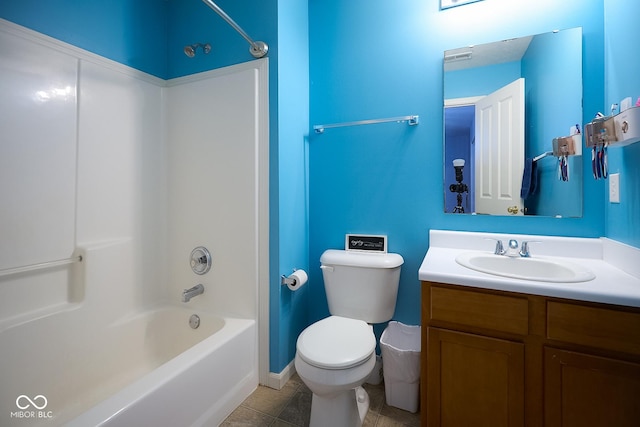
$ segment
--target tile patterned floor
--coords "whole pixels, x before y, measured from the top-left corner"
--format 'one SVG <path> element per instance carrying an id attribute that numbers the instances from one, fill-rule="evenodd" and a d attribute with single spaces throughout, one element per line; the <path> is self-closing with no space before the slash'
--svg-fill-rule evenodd
<path id="1" fill-rule="evenodd" d="M 275 427 L 308 426 L 309 422 L 312 394 L 296 373 L 285 385 L 281 390 L 275 390 L 261 385 L 220 425 L 223 427 L 254 427 L 271 426 Z M 370 398 L 370 408 L 362 427 L 420 427 L 420 417 L 419 412 L 415 414 L 385 404 L 385 395 L 384 384 L 376 385 L 364 384 Z"/>

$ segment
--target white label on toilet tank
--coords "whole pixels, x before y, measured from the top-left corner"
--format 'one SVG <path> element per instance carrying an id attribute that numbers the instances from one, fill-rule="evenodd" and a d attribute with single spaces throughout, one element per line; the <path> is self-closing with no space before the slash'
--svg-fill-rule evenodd
<path id="1" fill-rule="evenodd" d="M 345 249 L 349 251 L 359 251 L 376 252 L 387 253 L 387 235 L 363 235 L 347 234 L 345 240 Z"/>

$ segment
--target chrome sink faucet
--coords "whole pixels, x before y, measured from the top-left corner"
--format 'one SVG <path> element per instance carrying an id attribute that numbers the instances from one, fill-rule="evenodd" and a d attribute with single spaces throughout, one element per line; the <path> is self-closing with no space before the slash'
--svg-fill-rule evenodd
<path id="1" fill-rule="evenodd" d="M 508 248 L 505 255 L 511 257 L 515 257 L 519 256 L 518 249 L 518 241 L 514 239 L 510 239 L 508 242 Z"/>
<path id="2" fill-rule="evenodd" d="M 531 256 L 529 249 L 529 243 L 539 243 L 535 241 L 523 241 L 520 246 L 520 250 L 518 251 L 519 246 L 518 241 L 514 239 L 510 239 L 508 242 L 508 247 L 509 248 L 505 249 L 503 244 L 500 239 L 496 239 L 496 244 L 494 252 L 495 255 L 502 255 L 510 257 L 520 257 L 527 258 Z"/>
<path id="3" fill-rule="evenodd" d="M 529 244 L 532 243 L 541 243 L 538 241 L 523 241 L 521 245 L 521 248 L 519 252 L 520 256 L 526 258 L 531 257 L 531 255 L 529 249 Z"/>
<path id="4" fill-rule="evenodd" d="M 188 302 L 192 298 L 203 293 L 204 291 L 204 287 L 201 283 L 189 289 L 184 289 L 182 293 L 182 302 Z"/>

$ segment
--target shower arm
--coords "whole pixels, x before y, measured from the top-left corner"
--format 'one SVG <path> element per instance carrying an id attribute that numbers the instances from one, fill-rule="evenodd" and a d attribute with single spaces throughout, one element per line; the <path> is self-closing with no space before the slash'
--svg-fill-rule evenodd
<path id="1" fill-rule="evenodd" d="M 225 12 L 216 4 L 211 0 L 203 0 L 203 2 L 211 8 L 244 38 L 250 45 L 250 54 L 256 58 L 261 58 L 267 55 L 268 50 L 268 46 L 265 42 L 259 41 L 255 41 Z"/>

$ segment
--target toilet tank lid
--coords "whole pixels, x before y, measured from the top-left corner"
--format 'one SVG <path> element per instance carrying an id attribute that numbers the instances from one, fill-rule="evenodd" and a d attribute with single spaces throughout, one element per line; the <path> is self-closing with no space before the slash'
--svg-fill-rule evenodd
<path id="1" fill-rule="evenodd" d="M 405 262 L 401 255 L 394 253 L 376 253 L 358 252 L 342 250 L 330 249 L 324 252 L 320 258 L 321 265 L 335 265 L 374 268 L 395 268 L 400 266 Z"/>

